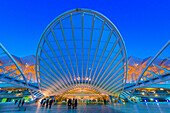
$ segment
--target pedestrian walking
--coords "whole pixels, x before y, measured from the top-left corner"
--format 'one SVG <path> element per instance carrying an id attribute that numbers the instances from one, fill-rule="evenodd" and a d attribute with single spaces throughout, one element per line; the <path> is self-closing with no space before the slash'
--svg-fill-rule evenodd
<path id="1" fill-rule="evenodd" d="M 22 103 L 22 107 L 25 102 L 25 99 L 23 97 Z"/>
<path id="2" fill-rule="evenodd" d="M 104 99 L 104 105 L 106 105 L 106 99 Z"/>
<path id="3" fill-rule="evenodd" d="M 75 99 L 73 97 L 73 99 L 72 106 L 74 110 L 75 107 Z"/>
<path id="4" fill-rule="evenodd" d="M 46 100 L 45 98 L 43 101 L 43 108 L 45 106 Z"/>
<path id="5" fill-rule="evenodd" d="M 71 109 L 71 99 L 69 99 L 68 102 L 68 109 Z"/>
<path id="6" fill-rule="evenodd" d="M 40 103 L 42 107 L 44 99 L 42 99 Z"/>
<path id="7" fill-rule="evenodd" d="M 77 109 L 77 99 L 75 99 L 75 109 Z"/>
<path id="8" fill-rule="evenodd" d="M 46 102 L 46 108 L 48 108 L 49 100 L 49 98 Z"/>
<path id="9" fill-rule="evenodd" d="M 51 110 L 52 102 L 53 104 L 53 99 L 51 99 L 49 103 L 49 107 Z"/>
<path id="10" fill-rule="evenodd" d="M 20 107 L 21 101 L 21 100 L 20 98 L 18 105 L 18 107 Z"/>
<path id="11" fill-rule="evenodd" d="M 15 100 L 15 106 L 16 104 L 18 101 L 19 100 Z"/>

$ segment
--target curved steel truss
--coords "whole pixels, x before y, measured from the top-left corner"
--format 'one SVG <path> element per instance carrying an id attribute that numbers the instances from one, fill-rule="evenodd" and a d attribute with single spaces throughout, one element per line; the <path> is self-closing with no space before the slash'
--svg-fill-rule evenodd
<path id="1" fill-rule="evenodd" d="M 117 29 L 111 21 L 101 14 L 95 11 L 83 9 L 75 9 L 67 12 L 59 16 L 50 23 L 45 30 L 41 37 L 38 47 L 36 57 L 36 68 L 37 76 L 41 90 L 48 95 L 58 94 L 77 87 L 90 87 L 102 92 L 113 95 L 118 92 L 122 92 L 125 82 L 126 78 L 127 62 L 126 51 L 124 43 L 122 37 Z"/>
<path id="2" fill-rule="evenodd" d="M 27 80 L 24 75 L 22 71 L 19 66 L 15 60 L 11 55 L 4 47 L 0 42 L 0 53 L 1 51 L 0 56 L 0 81 L 5 82 L 16 85 L 26 88 L 39 90 L 37 89 L 39 88 L 31 84 L 28 84 Z"/>
<path id="3" fill-rule="evenodd" d="M 170 41 L 168 41 L 162 49 L 152 58 L 145 68 L 144 68 L 142 73 L 141 74 L 138 78 L 136 82 L 137 83 L 132 83 L 132 85 L 130 85 L 124 88 L 124 92 L 120 94 L 120 97 L 123 98 L 130 98 L 132 95 L 135 89 L 140 88 L 153 84 L 160 83 L 164 83 L 169 82 L 170 78 Z M 146 61 L 151 58 L 147 58 L 148 59 L 143 61 L 147 62 Z"/>
<path id="4" fill-rule="evenodd" d="M 140 87 L 148 85 L 157 83 L 166 81 L 170 80 L 170 41 L 168 41 L 165 45 L 156 55 L 146 67 L 143 71 L 138 80 L 136 84 L 136 86 L 139 86 Z M 152 68 L 152 70 L 149 69 Z M 160 61 L 161 59 L 161 63 Z"/>

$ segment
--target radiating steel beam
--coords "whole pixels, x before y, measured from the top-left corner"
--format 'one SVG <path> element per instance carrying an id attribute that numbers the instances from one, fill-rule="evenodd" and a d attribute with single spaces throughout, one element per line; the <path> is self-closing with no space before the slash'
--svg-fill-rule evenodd
<path id="1" fill-rule="evenodd" d="M 98 42 L 98 43 L 95 54 L 93 61 L 92 66 L 90 73 L 89 79 L 91 78 L 91 73 L 92 75 L 93 68 L 97 54 L 100 43 L 101 38 L 102 36 L 105 23 L 105 19 L 103 22 L 103 23 L 100 35 Z M 88 85 L 89 83 L 89 82 L 88 80 Z M 93 74 L 93 76 L 94 76 L 94 75 Z"/>
<path id="2" fill-rule="evenodd" d="M 118 64 L 115 65 L 116 67 L 112 67 L 114 68 L 108 73 L 110 74 L 107 74 L 105 78 L 104 77 L 104 81 L 103 79 L 102 82 L 97 86 L 100 87 L 106 79 L 107 77 L 108 79 L 108 77 L 113 71 L 114 69 L 115 71 L 115 68 L 119 65 L 119 61 Z M 124 66 L 124 65 L 120 67 L 115 73 L 115 76 Z M 106 82 L 108 82 L 107 80 Z M 120 61 L 121 61 L 121 60 L 120 59 Z M 113 77 L 113 76 L 112 75 L 112 77 Z"/>
<path id="3" fill-rule="evenodd" d="M 99 76 L 104 67 L 109 59 L 111 55 L 117 44 L 119 40 L 117 39 L 114 45 L 113 44 L 112 50 L 111 50 L 109 55 L 107 57 L 103 65 L 100 70 L 100 71 L 97 76 L 96 79 L 93 84 L 96 86 L 98 83 L 98 81 L 96 85 L 95 84 L 98 79 Z M 112 64 L 115 60 L 122 50 L 121 48 L 118 53 L 116 55 L 112 61 L 109 65 L 110 67 Z"/>
<path id="4" fill-rule="evenodd" d="M 48 59 L 52 64 L 56 70 L 61 73 L 55 64 L 53 63 L 53 61 L 51 60 L 50 56 L 46 52 L 43 48 L 41 48 L 42 52 L 45 54 Z M 63 80 L 65 81 L 65 83 L 69 86 L 67 81 L 69 81 L 70 85 L 71 85 L 71 83 L 65 72 L 64 73 L 67 79 L 67 81 L 65 80 L 65 78 L 63 77 L 63 75 L 60 74 L 61 77 L 62 77 Z M 61 65 L 59 64 L 60 68 L 62 69 Z M 59 63 L 59 62 L 58 62 Z"/>
<path id="5" fill-rule="evenodd" d="M 115 86 L 118 86 L 116 85 L 122 82 L 123 84 L 123 80 L 126 78 L 121 78 L 120 80 L 116 81 L 116 83 L 111 86 L 107 89 L 108 91 L 113 88 L 115 88 Z M 111 91 L 110 90 L 110 92 L 111 92 Z"/>
<path id="6" fill-rule="evenodd" d="M 70 70 L 69 70 L 65 60 L 64 56 L 62 52 L 59 44 L 56 37 L 55 33 L 54 33 L 52 28 L 51 27 L 51 31 L 55 41 L 59 50 L 65 65 L 68 73 L 69 73 L 70 78 L 72 78 L 71 75 Z M 56 59 L 60 66 L 63 71 L 62 67 L 63 68 L 59 62 L 59 61 L 60 60 Z M 55 58 L 57 58 L 57 55 L 54 53 Z M 73 84 L 70 83 L 70 79 L 68 79 L 68 80 L 70 84 L 71 85 Z M 64 75 L 68 78 L 66 74 Z M 65 73 L 64 70 L 63 72 Z M 71 81 L 74 83 L 72 80 Z"/>
<path id="7" fill-rule="evenodd" d="M 70 14 L 71 27 L 72 31 L 73 39 L 74 49 L 76 62 L 77 71 L 78 79 L 79 77 L 79 73 L 77 60 L 76 47 L 75 43 L 74 30 L 73 25 L 72 14 Z M 76 84 L 77 86 L 77 78 L 75 76 L 76 80 L 75 78 Z M 80 85 L 80 81 L 79 79 L 79 83 Z"/>
<path id="8" fill-rule="evenodd" d="M 122 87 L 119 86 L 123 85 L 124 83 L 122 83 L 118 85 L 111 90 L 109 91 L 113 93 L 116 92 L 117 90 L 120 90 Z M 118 88 L 117 90 L 114 89 Z M 119 89 L 118 87 L 120 87 Z M 115 84 L 116 85 L 116 84 Z M 114 90 L 115 90 L 115 91 Z"/>
<path id="9" fill-rule="evenodd" d="M 118 70 L 112 75 L 112 77 L 109 78 L 109 80 L 108 80 L 100 87 L 103 88 L 105 86 L 106 89 L 109 86 L 111 87 L 110 85 L 117 80 L 119 78 L 125 73 L 123 72 L 117 76 L 116 78 L 114 78 L 114 80 L 110 81 L 112 78 L 115 77 L 116 74 L 119 72 L 124 66 L 122 66 L 123 67 Z M 105 86 L 109 82 L 109 84 L 107 86 Z M 109 81 L 110 81 L 110 82 Z"/>
<path id="10" fill-rule="evenodd" d="M 74 76 L 75 74 L 72 63 L 69 51 L 67 43 L 64 32 L 63 27 L 60 19 L 59 21 L 62 32 L 65 44 L 67 51 L 70 62 L 73 73 Z M 70 75 L 71 80 L 73 83 L 74 86 L 74 82 L 72 76 Z"/>
<path id="11" fill-rule="evenodd" d="M 91 31 L 90 42 L 88 56 L 87 64 L 86 71 L 86 75 L 85 80 L 87 78 L 87 74 L 89 62 L 90 55 L 91 47 L 92 39 L 94 26 L 95 17 L 95 13 L 93 16 L 92 25 Z M 88 76 L 88 82 L 90 78 Z M 86 85 L 86 82 L 85 83 Z"/>
<path id="12" fill-rule="evenodd" d="M 113 29 L 112 29 L 109 36 L 106 44 L 103 51 L 101 57 L 100 55 L 100 59 L 95 70 L 94 74 L 92 75 L 94 75 L 91 81 L 91 83 L 92 83 L 95 75 L 99 66 L 104 54 L 108 44 L 109 44 L 109 42 L 113 32 Z"/>
<path id="13" fill-rule="evenodd" d="M 44 74 L 40 71 L 39 72 L 43 77 L 49 81 L 58 88 L 55 90 L 60 90 L 60 89 L 59 85 L 55 82 L 54 82 Z"/>
<path id="14" fill-rule="evenodd" d="M 81 16 L 82 20 L 81 18 L 82 30 L 82 85 L 83 83 L 83 11 L 82 14 L 82 18 Z M 85 80 L 86 82 L 86 77 Z"/>
<path id="15" fill-rule="evenodd" d="M 62 85 L 65 87 L 66 87 L 65 83 L 63 81 L 60 77 L 60 76 L 57 75 L 55 71 L 51 68 L 50 67 L 45 60 L 44 60 L 39 56 L 40 59 L 46 66 L 57 78 L 60 82 L 61 83 L 63 83 L 59 85 L 63 86 Z M 59 74 L 60 74 L 60 73 L 59 72 Z"/>
<path id="16" fill-rule="evenodd" d="M 49 73 L 51 72 L 48 72 L 43 66 L 42 67 L 40 63 L 39 65 L 43 71 L 51 77 L 55 82 L 59 84 L 59 85 L 62 89 L 63 87 L 59 81 L 57 80 L 55 79 L 57 78 L 52 77 L 54 76 Z"/>
<path id="17" fill-rule="evenodd" d="M 41 82 L 39 83 L 47 89 L 45 90 L 46 93 L 48 91 L 48 93 L 54 93 L 55 92 L 55 90 L 45 84 Z M 48 89 L 47 88 L 48 88 Z M 50 91 L 50 92 L 49 91 Z"/>
<path id="18" fill-rule="evenodd" d="M 51 89 L 55 92 L 59 90 L 47 81 L 41 78 L 39 79 L 48 85 L 44 85 L 46 86 L 49 85 Z M 41 83 L 42 83 L 42 82 L 41 81 Z"/>
<path id="19" fill-rule="evenodd" d="M 63 78 L 63 74 L 62 76 L 61 73 L 59 70 L 52 61 L 51 59 L 43 48 L 40 49 L 43 51 L 43 52 L 47 57 L 53 65 L 53 66 L 57 68 L 54 68 L 57 70 L 59 74 L 60 74 L 62 78 L 66 83 L 67 85 L 67 83 L 64 77 Z M 56 57 L 56 55 L 48 40 L 45 38 L 44 38 L 47 44 L 55 57 Z M 60 64 L 58 60 L 57 58 L 57 62 Z M 61 67 L 61 66 L 60 65 L 60 67 Z M 64 72 L 64 71 L 63 70 L 63 72 Z M 68 79 L 68 81 L 69 81 L 69 80 Z"/>
<path id="20" fill-rule="evenodd" d="M 104 80 L 103 80 L 102 79 L 103 77 L 108 70 L 111 66 L 113 62 L 114 62 L 117 57 L 116 57 L 112 60 L 111 65 L 110 64 L 102 75 L 101 77 L 95 86 L 97 86 L 97 84 L 100 84 L 98 85 L 100 86 L 106 78 L 115 70 L 118 65 L 122 62 L 125 57 L 123 57 L 119 60 L 118 64 L 117 62 L 116 64 L 109 73 L 105 76 Z M 100 83 L 101 84 L 98 83 L 101 81 L 102 80 L 102 82 Z"/>

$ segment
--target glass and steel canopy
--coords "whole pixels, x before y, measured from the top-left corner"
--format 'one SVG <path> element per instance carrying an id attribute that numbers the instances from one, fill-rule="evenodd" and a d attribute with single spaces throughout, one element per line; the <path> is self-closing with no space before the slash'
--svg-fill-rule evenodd
<path id="1" fill-rule="evenodd" d="M 124 43 L 122 37 L 117 29 L 111 21 L 101 14 L 95 11 L 84 9 L 76 9 L 68 11 L 62 14 L 56 18 L 49 24 L 45 30 L 42 35 L 37 49 L 36 60 L 36 70 L 37 78 L 39 82 L 39 86 L 43 93 L 49 95 L 59 94 L 78 87 L 84 87 L 97 90 L 103 93 L 113 95 L 117 93 L 122 91 L 126 80 L 127 60 L 126 51 Z"/>

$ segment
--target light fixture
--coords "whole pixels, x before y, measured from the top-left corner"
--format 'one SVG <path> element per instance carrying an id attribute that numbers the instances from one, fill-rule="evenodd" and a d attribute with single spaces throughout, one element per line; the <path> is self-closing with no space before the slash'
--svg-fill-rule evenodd
<path id="1" fill-rule="evenodd" d="M 160 90 L 165 90 L 162 88 L 160 88 Z"/>
<path id="2" fill-rule="evenodd" d="M 156 102 L 158 102 L 157 98 L 155 101 Z"/>

